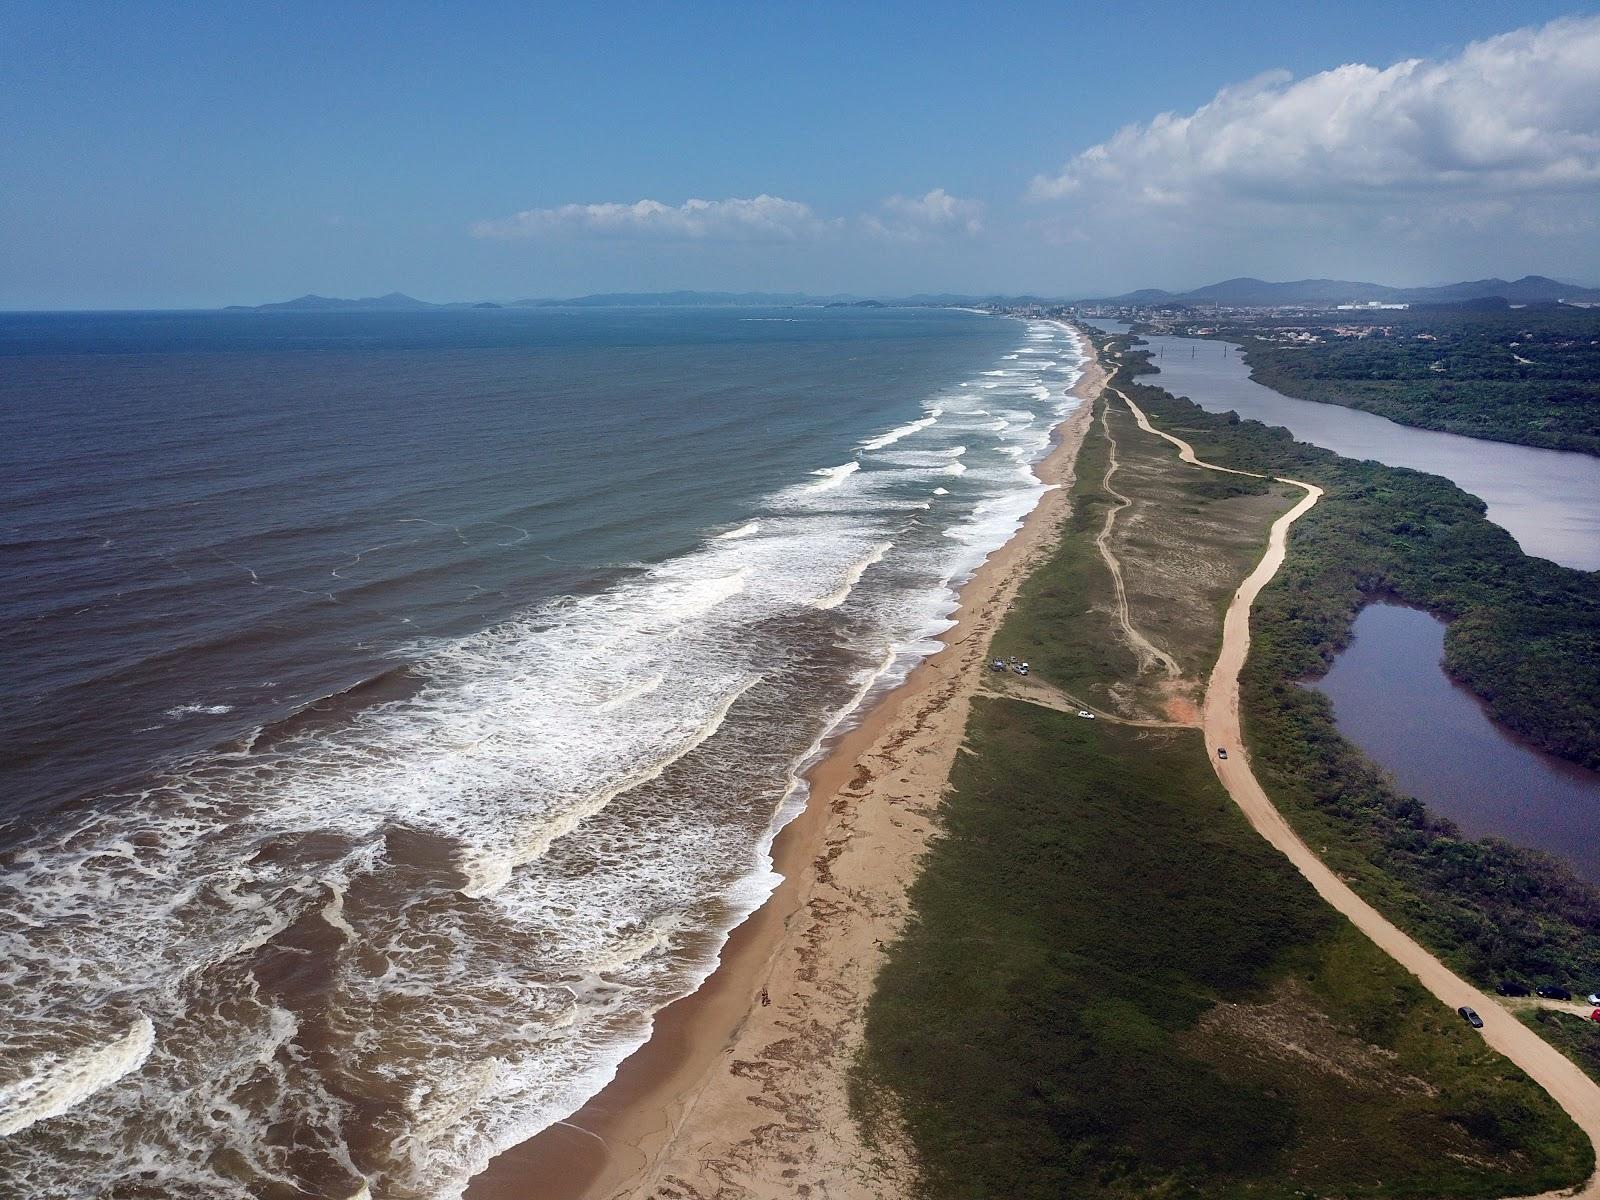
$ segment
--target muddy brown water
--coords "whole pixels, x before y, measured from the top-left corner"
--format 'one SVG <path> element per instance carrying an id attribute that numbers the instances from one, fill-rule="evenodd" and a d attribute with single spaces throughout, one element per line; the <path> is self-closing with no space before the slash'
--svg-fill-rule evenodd
<path id="1" fill-rule="evenodd" d="M 1331 671 L 1313 686 L 1331 698 L 1338 730 L 1389 772 L 1398 786 L 1475 837 L 1491 835 L 1557 855 L 1591 883 L 1600 884 L 1600 774 L 1539 751 L 1501 729 L 1472 694 L 1450 680 L 1441 667 L 1445 624 L 1424 611 L 1390 604 L 1370 604 L 1355 622 L 1353 641 L 1337 658 Z"/>

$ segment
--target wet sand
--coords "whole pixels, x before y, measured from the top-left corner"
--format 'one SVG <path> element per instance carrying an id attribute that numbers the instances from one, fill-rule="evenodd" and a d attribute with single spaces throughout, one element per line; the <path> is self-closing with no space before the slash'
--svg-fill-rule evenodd
<path id="1" fill-rule="evenodd" d="M 595 1200 L 628 1197 L 882 1197 L 906 1193 L 910 1167 L 890 1146 L 862 1147 L 848 1109 L 848 1071 L 861 1042 L 864 1010 L 885 949 L 907 916 L 906 895 L 935 826 L 937 804 L 961 744 L 971 699 L 981 686 L 989 642 L 1027 572 L 1053 539 L 1068 503 L 1065 486 L 1047 493 L 1007 544 L 992 554 L 961 591 L 956 626 L 943 636 L 944 646 L 874 707 L 809 774 L 811 801 L 774 843 L 774 863 L 786 879 L 764 906 L 732 933 L 717 970 L 698 991 L 659 1013 L 651 1040 L 623 1064 L 615 1080 L 571 1118 L 497 1157 L 468 1190 L 471 1200 Z M 1068 485 L 1093 406 L 1085 402 L 1056 429 L 1055 446 L 1035 470 L 1044 482 Z M 1106 375 L 1093 359 L 1072 391 L 1086 401 L 1098 394 Z"/>

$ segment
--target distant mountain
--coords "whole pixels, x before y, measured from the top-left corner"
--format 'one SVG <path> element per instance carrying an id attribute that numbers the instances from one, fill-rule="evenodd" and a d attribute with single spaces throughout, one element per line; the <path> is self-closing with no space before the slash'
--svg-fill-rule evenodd
<path id="1" fill-rule="evenodd" d="M 1377 284 L 1327 279 L 1310 279 L 1280 283 L 1272 283 L 1252 278 L 1236 278 L 1193 290 L 1183 296 L 1185 300 L 1198 303 L 1217 303 L 1241 305 L 1274 305 L 1281 304 L 1358 302 L 1370 300 L 1390 300 L 1396 289 Z"/>
<path id="2" fill-rule="evenodd" d="M 1134 305 L 1155 304 L 1179 299 L 1177 294 L 1162 289 L 1152 288 L 1141 289 L 1118 296 L 1107 298 L 1102 302 Z"/>
<path id="3" fill-rule="evenodd" d="M 1535 303 L 1561 300 L 1600 301 L 1600 289 L 1585 288 L 1538 275 L 1529 275 L 1510 282 L 1495 278 L 1445 285 L 1437 288 L 1415 289 L 1401 292 L 1402 300 L 1414 303 L 1447 303 L 1498 297 L 1515 304 Z"/>
<path id="4" fill-rule="evenodd" d="M 1319 305 L 1372 302 L 1419 304 L 1451 304 L 1499 297 L 1515 305 L 1563 300 L 1586 302 L 1600 301 L 1600 290 L 1580 287 L 1541 276 L 1530 275 L 1514 281 L 1492 278 L 1421 288 L 1399 288 L 1375 283 L 1327 279 L 1309 279 L 1286 282 L 1270 282 L 1248 277 L 1235 278 L 1182 293 L 1172 293 L 1157 289 L 1144 289 L 1109 298 L 1101 302 L 1135 305 L 1162 304 L 1250 306 Z"/>
<path id="5" fill-rule="evenodd" d="M 438 305 L 416 299 L 397 291 L 383 296 L 354 299 L 338 298 L 309 294 L 291 300 L 251 306 L 239 305 L 228 306 L 228 311 L 293 311 L 312 312 L 335 311 L 419 311 L 444 307 L 460 307 L 456 305 Z"/>

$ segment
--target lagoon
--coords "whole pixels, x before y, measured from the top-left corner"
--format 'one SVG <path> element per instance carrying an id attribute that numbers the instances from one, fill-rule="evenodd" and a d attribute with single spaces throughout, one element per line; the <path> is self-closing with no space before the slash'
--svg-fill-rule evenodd
<path id="1" fill-rule="evenodd" d="M 1535 749 L 1497 725 L 1472 694 L 1449 679 L 1441 667 L 1445 624 L 1424 611 L 1390 604 L 1371 604 L 1357 616 L 1352 643 L 1338 656 L 1330 672 L 1313 686 L 1331 699 L 1338 730 L 1390 773 L 1400 790 L 1423 801 L 1430 810 L 1455 822 L 1470 837 L 1496 836 L 1561 857 L 1589 882 L 1600 883 L 1600 774 Z"/>

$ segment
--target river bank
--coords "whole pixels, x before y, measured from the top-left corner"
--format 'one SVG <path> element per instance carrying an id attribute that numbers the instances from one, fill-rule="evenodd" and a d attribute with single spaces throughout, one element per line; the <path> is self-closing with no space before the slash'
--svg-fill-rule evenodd
<path id="1" fill-rule="evenodd" d="M 1364 604 L 1377 600 L 1406 602 L 1449 619 L 1445 667 L 1486 699 L 1495 719 L 1576 761 L 1591 761 L 1597 750 L 1587 712 L 1596 664 L 1597 577 L 1524 555 L 1506 533 L 1485 519 L 1481 505 L 1442 478 L 1339 457 L 1261 424 L 1210 412 L 1149 382 L 1143 353 L 1132 351 L 1116 381 L 1163 428 L 1192 443 L 1200 457 L 1225 466 L 1313 481 L 1328 497 L 1297 524 L 1294 551 L 1250 612 L 1251 650 L 1239 680 L 1255 775 L 1296 832 L 1345 884 L 1480 989 L 1509 977 L 1586 994 L 1600 969 L 1600 893 L 1548 856 L 1499 839 L 1471 840 L 1461 829 L 1395 788 L 1389 777 L 1336 732 L 1328 698 L 1299 684 L 1324 674 Z"/>
<path id="2" fill-rule="evenodd" d="M 1367 605 L 1356 619 L 1350 644 L 1334 659 L 1330 672 L 1311 685 L 1331 700 L 1338 731 L 1393 775 L 1396 785 L 1455 823 L 1470 837 L 1498 836 L 1563 859 L 1591 885 L 1600 885 L 1600 774 L 1549 755 L 1496 725 L 1478 698 L 1448 677 L 1441 667 L 1446 626 L 1429 612 L 1380 602 Z"/>
<path id="3" fill-rule="evenodd" d="M 1156 386 L 1189 399 L 1210 413 L 1237 412 L 1241 417 L 1288 428 L 1297 439 L 1357 461 L 1366 459 L 1443 476 L 1486 503 L 1488 519 L 1509 531 L 1526 553 L 1581 570 L 1600 570 L 1600 458 L 1587 454 L 1506 443 L 1401 424 L 1376 414 L 1321 401 L 1288 396 L 1256 380 L 1239 344 L 1222 340 L 1141 334 L 1138 350 L 1148 352 Z M 1121 322 L 1098 320 L 1091 323 L 1106 333 L 1127 333 Z"/>
<path id="4" fill-rule="evenodd" d="M 1082 402 L 1056 431 L 1054 447 L 1035 469 L 1049 490 L 1008 543 L 988 558 L 961 591 L 955 626 L 942 637 L 946 648 L 928 659 L 864 718 L 810 773 L 811 802 L 773 845 L 774 861 L 786 879 L 765 906 L 733 933 L 717 970 L 699 991 L 660 1013 L 650 1042 L 625 1063 L 614 1081 L 568 1121 L 498 1157 L 468 1191 L 475 1200 L 536 1200 L 661 1195 L 791 1196 L 797 1175 L 829 1181 L 829 1195 L 875 1197 L 895 1194 L 895 1175 L 910 1169 L 891 1154 L 870 1155 L 858 1142 L 849 1106 L 848 1069 L 861 1037 L 862 1014 L 884 950 L 906 916 L 905 896 L 933 829 L 933 810 L 955 759 L 988 643 L 1029 568 L 1054 535 L 1067 502 L 1064 490 L 1104 375 L 1092 359 L 1072 390 Z"/>

